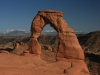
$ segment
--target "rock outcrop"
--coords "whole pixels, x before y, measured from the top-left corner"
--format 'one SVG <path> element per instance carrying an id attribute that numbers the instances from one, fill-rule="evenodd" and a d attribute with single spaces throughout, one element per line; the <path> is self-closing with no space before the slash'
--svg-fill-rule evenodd
<path id="1" fill-rule="evenodd" d="M 13 47 L 14 47 L 12 53 L 20 55 L 24 53 L 22 52 L 25 51 L 28 49 L 28 45 L 22 42 L 16 43 L 18 42 L 14 42 Z"/>
<path id="2" fill-rule="evenodd" d="M 91 32 L 82 36 L 78 36 L 78 38 L 80 42 L 81 45 L 86 52 L 88 52 L 100 54 L 100 38 L 99 40 L 100 36 L 100 31 L 93 31 L 95 32 Z"/>
<path id="3" fill-rule="evenodd" d="M 63 18 L 63 13 L 61 12 L 56 11 L 52 10 L 41 10 L 43 11 L 39 11 L 33 20 L 31 26 L 31 35 L 29 43 L 29 47 L 28 49 L 31 54 L 35 54 L 40 55 L 41 53 L 41 48 L 40 44 L 39 44 L 37 39 L 40 35 L 41 31 L 42 33 L 43 28 L 46 24 L 50 24 L 52 28 L 53 27 L 56 30 L 58 34 L 59 42 L 57 52 L 56 58 L 57 56 L 57 61 L 66 61 L 66 64 L 70 62 L 71 65 L 70 68 L 67 68 L 67 66 L 65 70 L 64 68 L 64 73 L 66 73 L 68 75 L 89 75 L 89 72 L 86 65 L 84 61 L 84 54 L 82 49 L 74 32 L 73 29 L 69 28 L 67 23 L 66 22 Z"/>
<path id="4" fill-rule="evenodd" d="M 9 52 L 5 50 L 0 50 L 0 54 L 1 53 L 9 54 Z"/>

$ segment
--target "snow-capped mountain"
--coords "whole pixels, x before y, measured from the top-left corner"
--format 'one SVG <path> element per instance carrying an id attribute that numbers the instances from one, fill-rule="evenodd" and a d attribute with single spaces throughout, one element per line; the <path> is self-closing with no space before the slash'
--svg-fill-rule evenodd
<path id="1" fill-rule="evenodd" d="M 42 33 L 55 35 L 56 34 L 57 34 L 56 30 L 47 30 L 43 32 Z M 76 36 L 78 34 L 85 34 L 85 32 L 81 31 L 75 31 Z"/>
<path id="2" fill-rule="evenodd" d="M 44 32 L 56 32 L 56 30 L 47 30 Z"/>
<path id="3" fill-rule="evenodd" d="M 12 29 L 13 30 L 6 30 L 2 32 L 0 32 L 0 36 L 29 36 L 30 35 L 30 31 L 20 29 L 16 30 Z"/>
<path id="4" fill-rule="evenodd" d="M 30 31 L 21 29 L 16 30 L 12 29 L 13 30 L 6 30 L 2 32 L 0 32 L 0 36 L 30 36 L 30 34 L 31 36 Z M 54 30 L 48 30 L 41 32 L 41 35 L 57 35 L 57 32 Z M 80 31 L 75 31 L 75 33 L 76 35 L 85 34 L 84 32 Z"/>

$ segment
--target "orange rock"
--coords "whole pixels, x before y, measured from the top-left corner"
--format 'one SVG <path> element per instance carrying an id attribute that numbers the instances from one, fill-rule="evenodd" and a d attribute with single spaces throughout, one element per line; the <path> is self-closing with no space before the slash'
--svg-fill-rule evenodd
<path id="1" fill-rule="evenodd" d="M 28 49 L 30 53 L 40 55 L 41 53 L 41 47 L 38 42 L 37 39 L 31 38 L 30 37 L 29 49 Z"/>
<path id="2" fill-rule="evenodd" d="M 74 32 L 71 28 L 69 28 L 67 23 L 66 22 L 63 18 L 62 15 L 63 17 L 63 13 L 61 12 L 56 11 L 52 10 L 41 10 L 43 11 L 39 11 L 35 18 L 33 19 L 31 27 L 31 35 L 29 49 L 30 53 L 40 54 L 42 52 L 38 52 L 41 51 L 40 45 L 39 44 L 37 40 L 37 39 L 40 35 L 40 34 L 43 29 L 43 28 L 46 24 L 50 24 L 58 33 L 59 43 L 57 55 L 57 57 L 63 58 L 62 57 L 69 59 L 79 59 L 84 60 L 84 54 L 82 49 L 80 45 L 79 44 L 78 40 Z"/>
<path id="3" fill-rule="evenodd" d="M 68 62 L 72 63 L 72 65 L 69 69 L 65 69 L 64 72 L 65 73 L 68 75 L 89 75 L 89 72 L 86 65 L 84 61 L 84 54 L 82 49 L 74 32 L 73 29 L 69 28 L 67 23 L 66 22 L 63 18 L 63 13 L 61 12 L 56 11 L 52 10 L 41 10 L 43 11 L 39 11 L 33 20 L 31 26 L 31 35 L 29 43 L 29 49 L 28 47 L 29 52 L 33 54 L 37 54 L 40 55 L 41 53 L 41 47 L 38 42 L 37 39 L 40 35 L 41 31 L 42 33 L 43 28 L 46 24 L 50 24 L 57 32 L 58 33 L 59 43 L 57 51 L 57 61 L 63 60 Z M 69 59 L 73 59 L 75 61 L 73 61 Z"/>
<path id="4" fill-rule="evenodd" d="M 5 50 L 0 50 L 0 54 L 1 53 L 9 54 L 9 52 Z"/>
<path id="5" fill-rule="evenodd" d="M 14 42 L 13 46 L 14 46 L 12 53 L 17 54 L 19 55 L 23 53 L 23 51 L 27 50 L 28 49 L 28 45 L 24 43 L 20 42 L 18 43 Z"/>

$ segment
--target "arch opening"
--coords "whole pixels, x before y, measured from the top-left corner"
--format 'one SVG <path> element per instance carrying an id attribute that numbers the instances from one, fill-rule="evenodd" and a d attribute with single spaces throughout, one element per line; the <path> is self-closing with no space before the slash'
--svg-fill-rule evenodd
<path id="1" fill-rule="evenodd" d="M 49 62 L 55 62 L 56 60 L 56 56 L 57 50 L 56 52 L 58 45 L 57 32 L 56 31 L 53 27 L 52 28 L 50 24 L 46 24 L 43 28 L 43 29 L 40 36 L 39 35 L 38 42 L 40 43 L 41 47 L 41 58 L 46 61 Z"/>
<path id="2" fill-rule="evenodd" d="M 39 44 L 37 39 L 40 35 L 40 34 L 42 31 L 45 25 L 46 26 L 48 24 L 49 24 L 57 31 L 58 35 L 59 42 L 58 45 L 57 51 L 57 55 L 56 56 L 58 61 L 60 58 L 71 59 L 79 59 L 84 60 L 84 54 L 82 49 L 81 46 L 80 46 L 76 36 L 74 32 L 71 28 L 69 28 L 67 23 L 66 22 L 63 18 L 62 15 L 63 17 L 63 13 L 61 12 L 50 10 L 45 10 L 43 11 L 39 11 L 35 18 L 33 19 L 31 27 L 31 37 L 29 43 L 30 41 L 29 46 L 29 48 L 28 49 L 30 53 L 40 55 L 41 53 L 41 45 Z"/>
<path id="3" fill-rule="evenodd" d="M 82 72 L 84 68 L 85 74 L 88 73 L 88 75 L 89 75 L 88 70 L 85 65 L 84 60 L 84 54 L 82 49 L 80 45 L 79 44 L 78 40 L 74 32 L 71 28 L 69 28 L 66 22 L 63 18 L 62 15 L 63 17 L 63 13 L 61 12 L 50 10 L 42 10 L 44 11 L 39 11 L 35 18 L 33 19 L 31 27 L 31 35 L 29 43 L 29 49 L 28 47 L 29 53 L 30 53 L 40 57 L 41 53 L 41 46 L 38 41 L 39 40 L 37 40 L 45 25 L 49 24 L 57 31 L 58 35 L 59 42 L 58 45 L 57 49 L 57 53 L 55 57 L 57 58 L 54 58 L 58 61 L 68 61 L 66 62 L 70 63 L 70 68 L 66 69 L 64 69 L 64 73 L 66 73 L 67 72 L 68 74 L 67 70 L 70 71 L 69 74 L 73 74 L 77 74 L 76 73 L 80 75 L 81 74 L 83 74 Z M 72 73 L 72 70 L 75 69 L 75 73 L 74 72 Z M 50 58 L 45 58 L 48 59 Z M 80 65 L 83 64 L 82 66 Z M 77 63 L 79 64 L 76 64 Z M 79 72 L 80 70 L 80 73 Z"/>

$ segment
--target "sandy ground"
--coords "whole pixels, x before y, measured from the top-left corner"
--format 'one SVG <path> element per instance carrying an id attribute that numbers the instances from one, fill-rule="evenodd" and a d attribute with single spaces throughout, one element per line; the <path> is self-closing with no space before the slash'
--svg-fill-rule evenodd
<path id="1" fill-rule="evenodd" d="M 36 56 L 31 56 L 33 55 L 29 56 L 21 56 L 13 54 L 10 54 L 0 53 L 0 75 L 67 75 L 65 74 L 64 73 L 64 68 L 69 68 L 71 66 L 70 63 L 65 64 L 67 63 L 63 61 L 48 63 L 50 62 L 47 62 Z"/>

